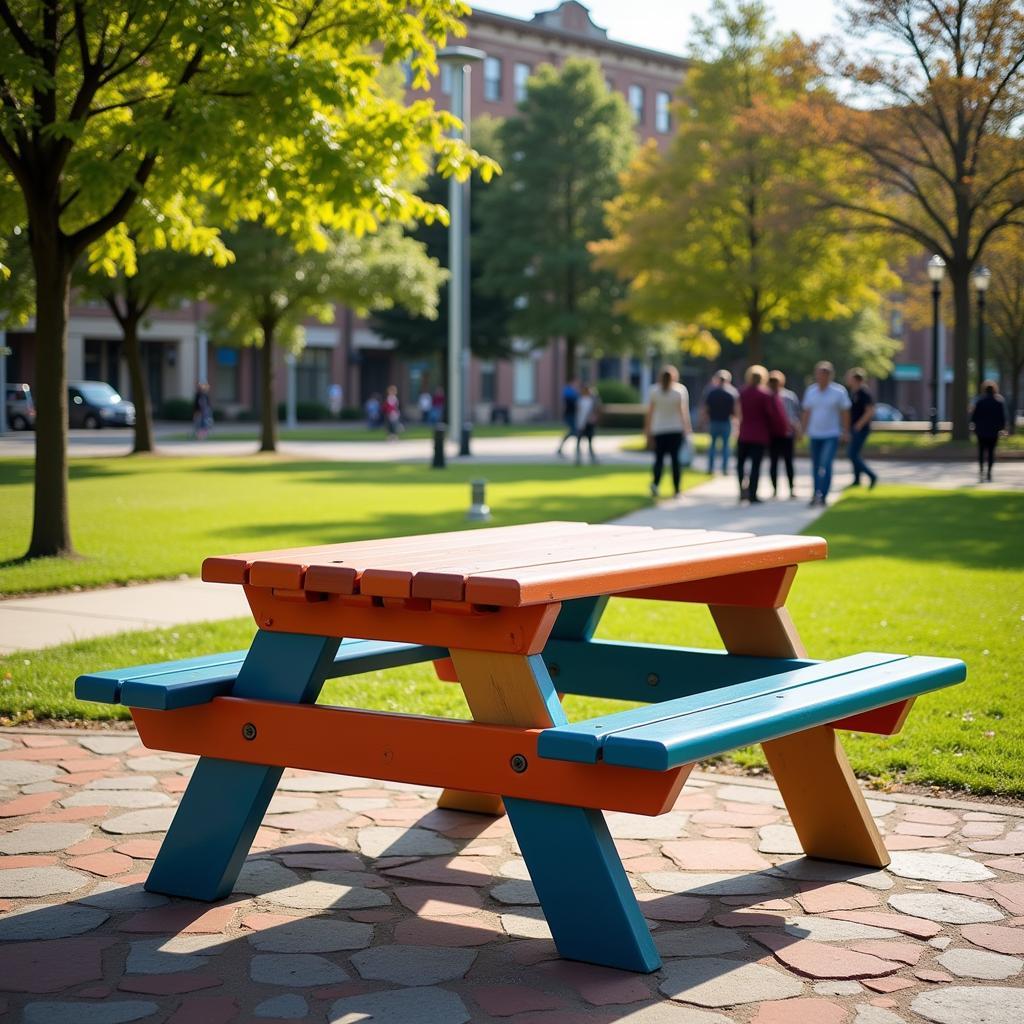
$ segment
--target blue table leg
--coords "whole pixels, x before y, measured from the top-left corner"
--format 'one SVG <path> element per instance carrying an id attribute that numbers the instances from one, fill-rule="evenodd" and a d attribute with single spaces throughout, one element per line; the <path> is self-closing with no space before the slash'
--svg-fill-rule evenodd
<path id="1" fill-rule="evenodd" d="M 282 769 L 203 757 L 199 761 L 144 887 L 150 891 L 212 902 L 230 894 L 282 774 Z M 255 637 L 234 686 L 231 696 L 295 703 L 314 703 L 332 666 L 340 639 L 259 631 Z"/>

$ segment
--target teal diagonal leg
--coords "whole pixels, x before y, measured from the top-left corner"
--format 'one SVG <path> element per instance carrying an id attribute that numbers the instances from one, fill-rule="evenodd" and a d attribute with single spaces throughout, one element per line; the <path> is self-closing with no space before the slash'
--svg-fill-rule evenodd
<path id="1" fill-rule="evenodd" d="M 231 891 L 280 778 L 283 769 L 203 757 L 199 761 L 146 882 L 146 890 L 210 902 L 227 896 Z M 314 703 L 331 668 L 340 640 L 332 638 L 258 632 L 232 689 L 232 696 L 295 703 Z"/>
<path id="2" fill-rule="evenodd" d="M 515 799 L 504 798 L 507 812 L 559 953 L 566 958 L 637 972 L 652 972 L 660 967 L 661 961 L 601 812 L 587 809 Z"/>

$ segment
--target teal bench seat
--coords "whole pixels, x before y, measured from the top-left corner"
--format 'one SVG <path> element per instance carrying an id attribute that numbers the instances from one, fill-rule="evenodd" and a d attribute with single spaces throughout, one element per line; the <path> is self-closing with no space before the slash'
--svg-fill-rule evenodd
<path id="1" fill-rule="evenodd" d="M 545 758 L 586 763 L 603 761 L 609 764 L 662 771 L 728 752 L 744 745 L 763 742 L 889 705 L 962 681 L 967 671 L 961 661 L 940 658 L 867 653 L 807 666 L 573 724 L 546 729 L 539 735 L 538 754 Z"/>
<path id="2" fill-rule="evenodd" d="M 206 703 L 217 697 L 230 695 L 247 653 L 243 650 L 220 654 L 89 674 L 78 677 L 75 683 L 75 694 L 78 699 L 156 710 L 171 710 Z M 429 661 L 449 656 L 447 648 L 396 642 L 346 639 L 340 645 L 327 678 L 334 678 Z"/>

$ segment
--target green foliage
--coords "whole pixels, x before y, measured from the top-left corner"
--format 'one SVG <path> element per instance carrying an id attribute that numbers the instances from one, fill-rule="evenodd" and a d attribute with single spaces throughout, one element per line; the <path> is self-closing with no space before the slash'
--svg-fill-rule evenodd
<path id="1" fill-rule="evenodd" d="M 608 378 L 596 381 L 596 389 L 603 404 L 633 404 L 638 403 L 642 400 L 639 391 L 631 385 L 620 380 Z"/>
<path id="2" fill-rule="evenodd" d="M 714 3 L 711 23 L 697 22 L 695 64 L 687 74 L 684 99 L 674 106 L 679 130 L 665 154 L 649 143 L 626 174 L 623 194 L 608 207 L 613 240 L 596 247 L 604 265 L 615 268 L 630 284 L 628 307 L 645 321 L 697 323 L 733 342 L 748 342 L 752 359 L 761 363 L 760 334 L 799 319 L 848 317 L 877 296 L 879 289 L 893 281 L 887 270 L 879 241 L 850 235 L 842 214 L 822 206 L 816 197 L 843 170 L 836 155 L 820 145 L 808 127 L 807 103 L 824 88 L 814 52 L 797 38 L 779 38 L 772 35 L 763 2 Z"/>
<path id="3" fill-rule="evenodd" d="M 322 402 L 305 400 L 296 402 L 296 419 L 301 422 L 318 422 L 327 420 L 331 418 L 329 408 Z M 277 405 L 278 420 L 282 422 L 286 419 L 287 404 L 282 402 Z"/>
<path id="4" fill-rule="evenodd" d="M 403 235 L 398 225 L 388 225 L 361 237 L 323 232 L 315 235 L 316 245 L 302 246 L 265 225 L 251 222 L 242 224 L 225 239 L 236 259 L 210 276 L 207 296 L 214 304 L 210 319 L 211 333 L 220 344 L 263 346 L 268 328 L 275 342 L 294 352 L 300 350 L 304 344 L 303 321 L 313 318 L 325 323 L 333 322 L 335 303 L 345 303 L 361 313 L 400 304 L 423 315 L 436 316 L 437 289 L 445 273 L 427 256 L 423 244 Z"/>
<path id="5" fill-rule="evenodd" d="M 603 205 L 619 192 L 618 177 L 627 165 L 635 144 L 631 114 L 620 96 L 608 92 L 597 63 L 569 59 L 559 70 L 543 65 L 530 80 L 526 99 L 520 105 L 520 115 L 505 121 L 498 130 L 504 171 L 482 201 L 479 251 L 484 255 L 483 287 L 515 304 L 511 325 L 514 333 L 539 347 L 560 336 L 568 342 L 568 373 L 572 375 L 578 345 L 596 353 L 621 351 L 636 341 L 641 331 L 616 307 L 625 289 L 611 272 L 596 269 L 587 246 L 606 236 Z"/>
<path id="6" fill-rule="evenodd" d="M 34 308 L 35 282 L 26 233 L 20 229 L 5 238 L 0 236 L 0 328 L 8 329 L 22 326 L 31 316 Z"/>
<path id="7" fill-rule="evenodd" d="M 179 422 L 192 422 L 194 406 L 192 400 L 182 397 L 166 399 L 162 404 L 159 411 L 159 418 L 166 421 Z"/>
<path id="8" fill-rule="evenodd" d="M 820 319 L 802 320 L 773 332 L 766 337 L 764 343 L 765 352 L 772 369 L 780 369 L 786 373 L 790 387 L 799 391 L 800 382 L 810 382 L 814 365 L 821 360 L 832 361 L 841 377 L 847 369 L 857 366 L 864 368 L 873 379 L 884 379 L 891 373 L 895 354 L 902 348 L 902 342 L 888 336 L 884 319 L 876 307 L 867 307 L 853 316 L 829 321 Z"/>

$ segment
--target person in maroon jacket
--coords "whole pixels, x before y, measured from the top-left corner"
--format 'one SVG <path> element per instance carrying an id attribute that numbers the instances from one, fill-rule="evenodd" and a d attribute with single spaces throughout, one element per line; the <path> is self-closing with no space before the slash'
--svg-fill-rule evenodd
<path id="1" fill-rule="evenodd" d="M 761 463 L 772 437 L 785 433 L 787 426 L 785 412 L 780 400 L 767 387 L 768 372 L 764 366 L 754 365 L 747 369 L 745 376 L 746 385 L 740 392 L 738 410 L 740 423 L 737 447 L 737 468 L 740 492 L 739 501 L 748 500 L 752 504 L 761 502 L 757 495 Z M 750 465 L 749 478 L 745 477 L 748 460 Z"/>

